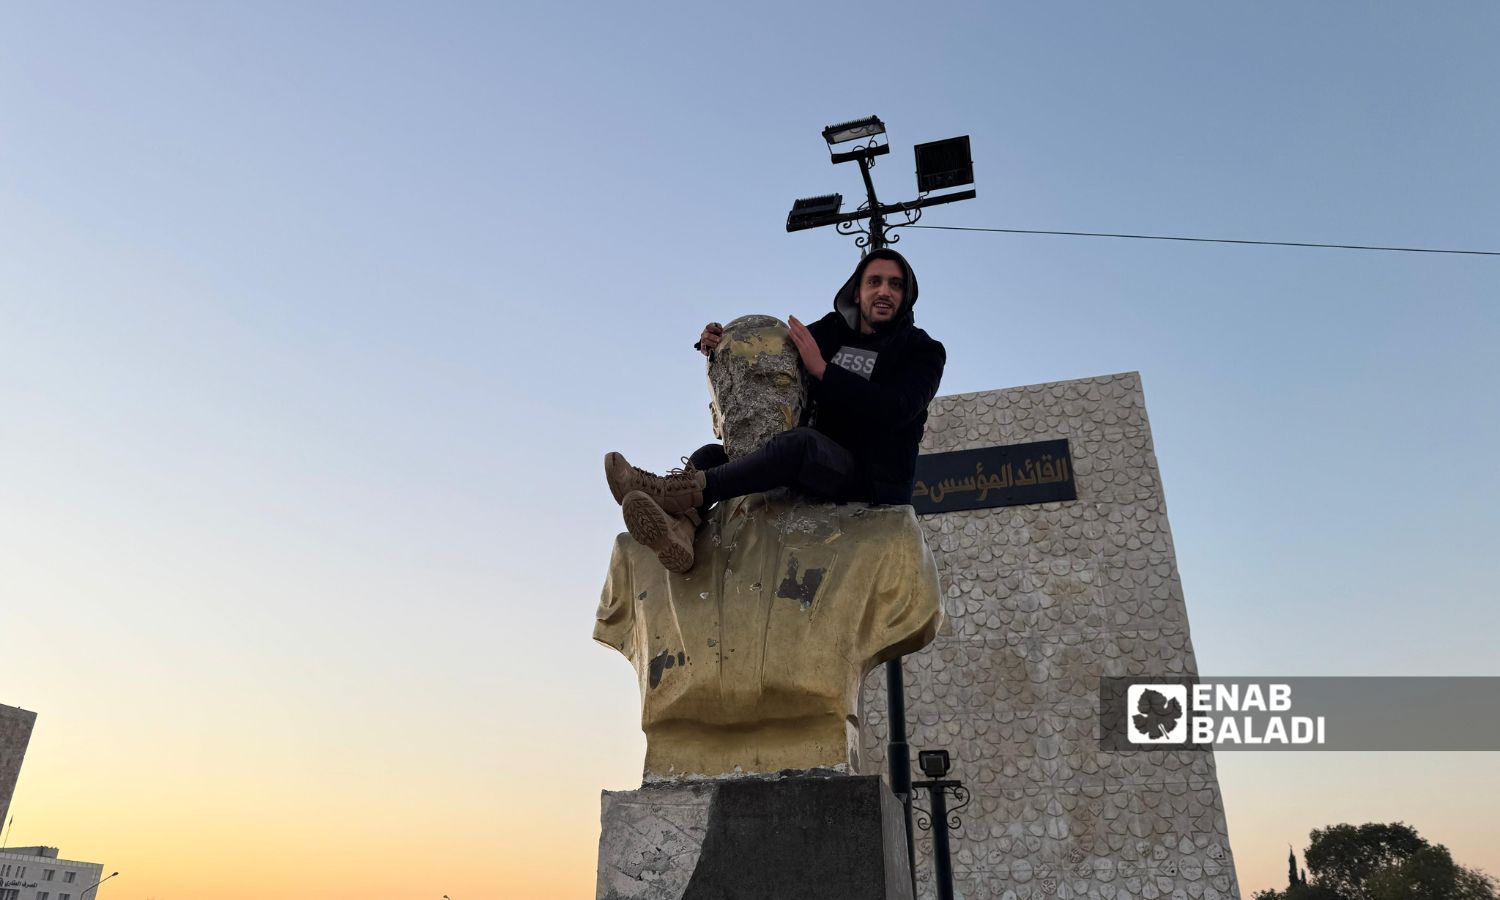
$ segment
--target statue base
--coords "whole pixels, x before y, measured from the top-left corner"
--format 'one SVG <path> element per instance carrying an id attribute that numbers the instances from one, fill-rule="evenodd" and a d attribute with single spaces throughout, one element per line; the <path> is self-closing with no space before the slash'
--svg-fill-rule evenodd
<path id="1" fill-rule="evenodd" d="M 795 775 L 664 783 L 626 792 L 603 792 L 596 900 L 724 900 L 728 898 L 816 897 L 820 900 L 912 900 L 903 808 L 877 776 L 825 776 L 804 773 Z"/>

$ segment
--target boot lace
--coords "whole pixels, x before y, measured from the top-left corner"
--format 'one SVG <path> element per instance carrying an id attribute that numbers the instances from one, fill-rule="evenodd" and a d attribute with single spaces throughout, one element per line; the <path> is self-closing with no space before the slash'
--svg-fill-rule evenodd
<path id="1" fill-rule="evenodd" d="M 682 466 L 670 469 L 664 476 L 660 476 L 653 472 L 634 465 L 630 466 L 633 472 L 647 483 L 652 483 L 659 479 L 693 475 L 699 471 L 690 461 L 688 457 L 680 457 Z"/>

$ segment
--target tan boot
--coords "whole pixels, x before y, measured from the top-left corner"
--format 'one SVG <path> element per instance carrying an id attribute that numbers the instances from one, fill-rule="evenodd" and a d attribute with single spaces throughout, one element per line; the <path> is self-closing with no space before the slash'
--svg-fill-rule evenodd
<path id="1" fill-rule="evenodd" d="M 670 473 L 666 476 L 660 476 L 630 465 L 623 455 L 611 451 L 605 458 L 605 474 L 612 494 L 618 503 L 623 504 L 626 495 L 633 491 L 642 492 L 655 501 L 668 515 L 676 515 L 697 509 L 703 502 L 703 491 L 706 486 L 706 474 L 690 466 Z"/>
<path id="2" fill-rule="evenodd" d="M 640 491 L 631 491 L 625 495 L 622 504 L 623 517 L 628 531 L 640 544 L 654 551 L 665 568 L 675 573 L 685 573 L 692 568 L 694 560 L 694 541 L 699 518 L 694 510 L 678 515 L 669 514 L 651 497 Z"/>

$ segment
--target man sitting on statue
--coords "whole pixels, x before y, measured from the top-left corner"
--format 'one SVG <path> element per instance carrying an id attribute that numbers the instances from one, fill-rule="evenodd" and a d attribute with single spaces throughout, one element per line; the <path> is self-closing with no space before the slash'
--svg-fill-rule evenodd
<path id="1" fill-rule="evenodd" d="M 801 415 L 788 417 L 790 428 L 748 449 L 710 443 L 691 455 L 686 468 L 662 477 L 630 465 L 619 452 L 605 457 L 606 477 L 615 500 L 621 504 L 628 532 L 673 571 L 686 573 L 693 564 L 695 531 L 704 510 L 715 502 L 787 486 L 822 501 L 909 504 L 915 477 L 915 462 L 929 406 L 938 389 L 946 358 L 944 347 L 912 322 L 919 287 L 910 266 L 898 252 L 882 248 L 867 254 L 835 296 L 833 311 L 808 327 L 789 316 L 788 332 L 808 381 L 808 402 Z M 707 325 L 695 347 L 712 360 L 726 333 L 716 322 Z"/>

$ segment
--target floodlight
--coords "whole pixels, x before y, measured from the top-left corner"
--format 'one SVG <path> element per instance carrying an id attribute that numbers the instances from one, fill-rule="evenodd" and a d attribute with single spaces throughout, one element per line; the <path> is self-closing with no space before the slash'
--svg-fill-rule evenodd
<path id="1" fill-rule="evenodd" d="M 842 194 L 835 194 L 797 199 L 787 217 L 787 229 L 791 230 L 798 226 L 807 226 L 824 217 L 837 214 L 842 206 Z"/>
<path id="2" fill-rule="evenodd" d="M 829 126 L 823 130 L 823 135 L 830 146 L 861 138 L 871 137 L 885 133 L 885 127 L 882 121 L 876 116 L 871 116 L 866 118 Z"/>
<path id="3" fill-rule="evenodd" d="M 921 193 L 974 183 L 974 178 L 969 135 L 914 146 L 918 189 Z"/>
<path id="4" fill-rule="evenodd" d="M 919 768 L 931 779 L 940 779 L 947 775 L 951 766 L 949 753 L 945 750 L 923 750 L 918 753 Z"/>

